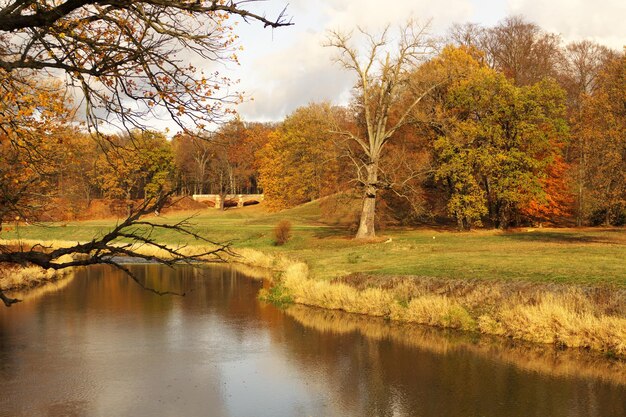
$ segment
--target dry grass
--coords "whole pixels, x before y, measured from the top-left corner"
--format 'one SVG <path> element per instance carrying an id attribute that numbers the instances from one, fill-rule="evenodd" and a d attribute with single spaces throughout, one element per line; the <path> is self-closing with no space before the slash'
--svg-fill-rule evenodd
<path id="1" fill-rule="evenodd" d="M 50 269 L 46 270 L 37 266 L 29 266 L 25 267 L 15 266 L 8 266 L 0 269 L 0 289 L 12 291 L 22 289 L 35 287 L 44 283 L 57 280 L 72 273 L 69 269 L 59 270 Z M 71 261 L 71 256 L 65 256 L 59 259 L 59 262 Z"/>
<path id="2" fill-rule="evenodd" d="M 495 315 L 495 319 L 489 318 L 484 321 L 489 322 L 482 331 L 505 335 L 513 338 L 542 343 L 550 343 L 559 346 L 580 347 L 607 352 L 611 352 L 621 356 L 626 356 L 626 318 L 598 313 L 598 308 L 585 298 L 577 291 L 573 290 L 565 294 L 547 294 L 537 303 L 528 305 L 522 304 L 505 306 Z"/>
<path id="3" fill-rule="evenodd" d="M 620 356 L 626 356 L 626 293 L 623 289 L 612 291 L 606 288 L 574 287 L 567 285 L 514 282 L 496 282 L 450 280 L 410 277 L 375 277 L 368 285 L 366 276 L 360 280 L 352 276 L 343 280 L 325 281 L 311 278 L 308 266 L 301 262 L 290 262 L 284 268 L 280 280 L 281 290 L 296 303 L 324 308 L 387 318 L 399 322 L 417 323 L 432 326 L 465 330 L 564 347 L 585 348 Z M 381 285 L 372 284 L 379 281 Z"/>

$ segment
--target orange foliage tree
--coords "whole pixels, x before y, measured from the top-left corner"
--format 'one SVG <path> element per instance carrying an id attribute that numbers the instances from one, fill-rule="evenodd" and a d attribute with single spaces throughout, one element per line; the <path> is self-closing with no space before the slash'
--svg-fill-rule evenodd
<path id="1" fill-rule="evenodd" d="M 44 80 L 30 76 L 8 75 L 0 69 L 0 86 L 4 93 L 4 98 L 0 105 L 0 231 L 3 223 L 9 220 L 33 220 L 45 205 L 53 194 L 56 178 L 60 170 L 68 161 L 65 147 L 75 132 L 68 124 L 72 116 L 72 110 L 67 107 L 65 93 L 58 82 Z"/>

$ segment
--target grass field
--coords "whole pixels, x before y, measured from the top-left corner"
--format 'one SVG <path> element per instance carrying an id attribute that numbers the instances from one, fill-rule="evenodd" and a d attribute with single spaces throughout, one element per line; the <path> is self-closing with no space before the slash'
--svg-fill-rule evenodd
<path id="1" fill-rule="evenodd" d="M 191 221 L 200 234 L 215 241 L 232 241 L 235 248 L 250 248 L 273 254 L 283 254 L 290 258 L 306 262 L 314 278 L 325 279 L 361 272 L 370 274 L 413 275 L 444 278 L 517 280 L 590 284 L 611 284 L 626 288 L 626 229 L 523 229 L 513 232 L 491 231 L 478 231 L 462 233 L 442 229 L 420 228 L 412 230 L 389 229 L 380 231 L 378 235 L 393 239 L 389 242 L 357 242 L 351 239 L 351 232 L 345 227 L 326 224 L 321 217 L 319 204 L 315 202 L 278 213 L 269 213 L 260 205 L 222 212 L 211 208 L 200 212 L 179 212 L 152 219 L 158 222 L 176 222 L 193 215 Z M 22 226 L 1 233 L 4 239 L 28 239 L 84 241 L 103 233 L 114 224 L 115 219 L 69 223 Z M 283 218 L 293 223 L 293 237 L 284 247 L 273 246 L 273 228 Z M 155 235 L 160 241 L 170 243 L 195 243 L 182 241 L 179 236 L 163 231 Z"/>

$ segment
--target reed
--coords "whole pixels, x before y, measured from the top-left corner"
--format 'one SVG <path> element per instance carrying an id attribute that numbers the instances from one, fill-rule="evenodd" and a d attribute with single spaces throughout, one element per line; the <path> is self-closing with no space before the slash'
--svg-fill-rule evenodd
<path id="1" fill-rule="evenodd" d="M 50 269 L 44 269 L 37 266 L 5 266 L 0 269 L 0 287 L 4 290 L 13 291 L 35 287 L 44 283 L 54 281 L 71 274 L 71 270 L 67 269 L 58 270 Z M 71 261 L 71 256 L 67 255 L 59 259 L 59 262 Z"/>
<path id="2" fill-rule="evenodd" d="M 348 277 L 343 280 L 328 281 L 312 278 L 308 266 L 302 262 L 292 261 L 284 269 L 276 284 L 280 286 L 281 297 L 291 299 L 298 304 L 386 318 L 394 321 L 457 329 L 564 347 L 586 348 L 626 358 L 626 319 L 623 311 L 626 305 L 626 291 L 587 287 L 578 288 L 567 285 L 513 282 L 500 281 L 496 283 L 483 281 L 447 280 L 413 277 L 373 277 L 368 283 L 368 277 Z"/>

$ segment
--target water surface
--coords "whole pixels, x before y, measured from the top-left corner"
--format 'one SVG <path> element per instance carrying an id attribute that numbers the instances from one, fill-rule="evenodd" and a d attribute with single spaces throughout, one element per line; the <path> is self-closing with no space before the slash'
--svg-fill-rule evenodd
<path id="1" fill-rule="evenodd" d="M 626 365 L 578 352 L 561 352 L 493 339 L 477 339 L 472 336 L 386 322 L 363 317 L 299 307 L 283 311 L 257 301 L 257 293 L 262 284 L 227 268 L 200 269 L 183 266 L 174 270 L 154 265 L 141 265 L 132 267 L 148 284 L 163 290 L 186 292 L 186 297 L 158 296 L 145 291 L 122 274 L 107 267 L 95 267 L 78 272 L 75 278 L 53 287 L 53 291 L 35 292 L 21 304 L 0 309 L 0 416 L 238 416 L 448 416 L 452 417 L 577 416 L 626 416 Z"/>

